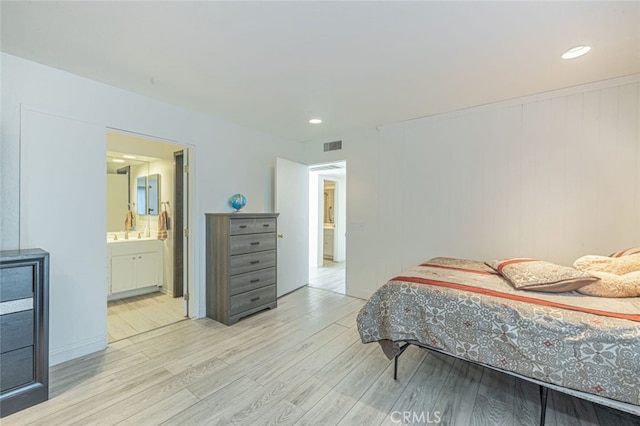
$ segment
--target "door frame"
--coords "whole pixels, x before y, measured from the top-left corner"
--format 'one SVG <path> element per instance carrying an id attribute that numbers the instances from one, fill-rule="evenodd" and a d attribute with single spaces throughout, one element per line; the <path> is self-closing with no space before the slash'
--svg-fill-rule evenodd
<path id="1" fill-rule="evenodd" d="M 127 134 L 136 137 L 147 139 L 159 144 L 166 144 L 181 147 L 184 156 L 184 160 L 187 170 L 185 177 L 184 187 L 185 191 L 186 205 L 183 205 L 185 212 L 183 216 L 183 226 L 182 235 L 186 237 L 183 245 L 186 255 L 183 259 L 183 296 L 185 300 L 184 309 L 185 317 L 192 318 L 197 315 L 198 309 L 198 296 L 200 287 L 196 279 L 195 272 L 195 244 L 194 239 L 189 237 L 197 232 L 193 228 L 197 223 L 194 217 L 195 212 L 193 191 L 195 178 L 195 170 L 189 159 L 194 158 L 195 146 L 187 143 L 134 131 L 119 128 L 106 125 L 105 132 L 112 131 Z M 172 223 L 171 225 L 175 232 L 175 228 Z"/>
<path id="2" fill-rule="evenodd" d="M 309 240 L 310 260 L 310 267 L 319 267 L 323 266 L 324 228 L 323 214 L 324 210 L 324 180 L 335 182 L 336 188 L 340 188 L 335 194 L 335 208 L 334 213 L 335 221 L 339 226 L 334 229 L 334 261 L 347 261 L 346 253 L 347 211 L 347 164 L 346 160 L 337 160 L 335 161 L 318 163 L 309 165 L 310 183 L 309 211 L 310 235 Z M 341 165 L 345 172 L 334 173 L 327 171 L 313 169 L 323 168 L 332 165 Z M 343 246 L 338 250 L 339 246 L 337 232 L 342 236 Z M 339 176 L 344 173 L 344 177 Z"/>

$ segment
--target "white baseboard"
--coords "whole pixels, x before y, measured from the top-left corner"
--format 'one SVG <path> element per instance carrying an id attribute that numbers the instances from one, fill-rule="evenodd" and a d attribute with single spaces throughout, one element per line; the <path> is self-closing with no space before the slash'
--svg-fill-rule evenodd
<path id="1" fill-rule="evenodd" d="M 62 348 L 50 348 L 49 355 L 49 365 L 52 366 L 74 359 L 96 352 L 106 349 L 107 345 L 107 335 L 101 335 L 94 338 L 88 339 L 83 342 Z"/>

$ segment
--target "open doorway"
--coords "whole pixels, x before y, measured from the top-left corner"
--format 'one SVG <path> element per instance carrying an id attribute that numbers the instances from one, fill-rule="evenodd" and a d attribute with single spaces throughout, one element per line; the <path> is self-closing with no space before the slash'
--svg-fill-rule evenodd
<path id="1" fill-rule="evenodd" d="M 345 294 L 346 290 L 345 279 L 346 253 L 346 196 L 347 170 L 345 161 L 336 162 L 309 166 L 309 180 L 310 186 L 309 195 L 310 211 L 309 225 L 309 254 L 309 286 Z"/>
<path id="2" fill-rule="evenodd" d="M 108 264 L 107 279 L 107 330 L 109 343 L 189 318 L 185 295 L 188 291 L 186 243 L 183 230 L 186 226 L 188 203 L 186 187 L 188 179 L 184 177 L 188 147 L 153 138 L 109 129 L 107 133 L 107 241 Z"/>

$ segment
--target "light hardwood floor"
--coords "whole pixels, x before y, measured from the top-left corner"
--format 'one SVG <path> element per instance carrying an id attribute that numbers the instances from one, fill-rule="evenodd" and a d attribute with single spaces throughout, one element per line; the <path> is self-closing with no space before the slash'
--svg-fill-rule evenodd
<path id="1" fill-rule="evenodd" d="M 529 383 L 486 369 L 412 347 L 401 358 L 398 381 L 393 380 L 393 364 L 385 358 L 378 344 L 361 344 L 354 320 L 364 301 L 327 291 L 306 287 L 280 298 L 278 309 L 260 313 L 228 327 L 208 319 L 184 321 L 116 342 L 104 351 L 51 368 L 49 401 L 2 419 L 2 425 L 181 425 L 307 425 L 394 425 L 405 416 L 415 424 L 432 424 L 439 418 L 444 425 L 536 425 L 539 418 L 538 389 Z M 547 425 L 638 425 L 638 418 L 550 391 Z"/>
<path id="2" fill-rule="evenodd" d="M 342 294 L 346 294 L 345 281 L 345 268 L 346 262 L 335 262 L 325 259 L 322 267 L 310 267 L 309 280 L 309 286 L 335 292 Z"/>
<path id="3" fill-rule="evenodd" d="M 183 308 L 184 301 L 181 297 L 175 298 L 160 292 L 152 293 L 108 302 L 107 316 L 108 332 L 108 342 L 110 343 L 180 321 L 185 320 Z"/>

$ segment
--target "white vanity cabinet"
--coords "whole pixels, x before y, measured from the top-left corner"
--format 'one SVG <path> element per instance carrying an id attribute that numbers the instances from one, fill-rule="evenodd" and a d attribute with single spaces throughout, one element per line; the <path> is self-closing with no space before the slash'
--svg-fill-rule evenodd
<path id="1" fill-rule="evenodd" d="M 323 256 L 324 258 L 333 260 L 334 254 L 334 228 L 325 227 L 323 231 Z"/>
<path id="2" fill-rule="evenodd" d="M 158 240 L 131 240 L 127 241 L 109 243 L 109 295 L 110 300 L 142 294 L 158 290 L 158 287 L 162 285 L 162 242 Z"/>

